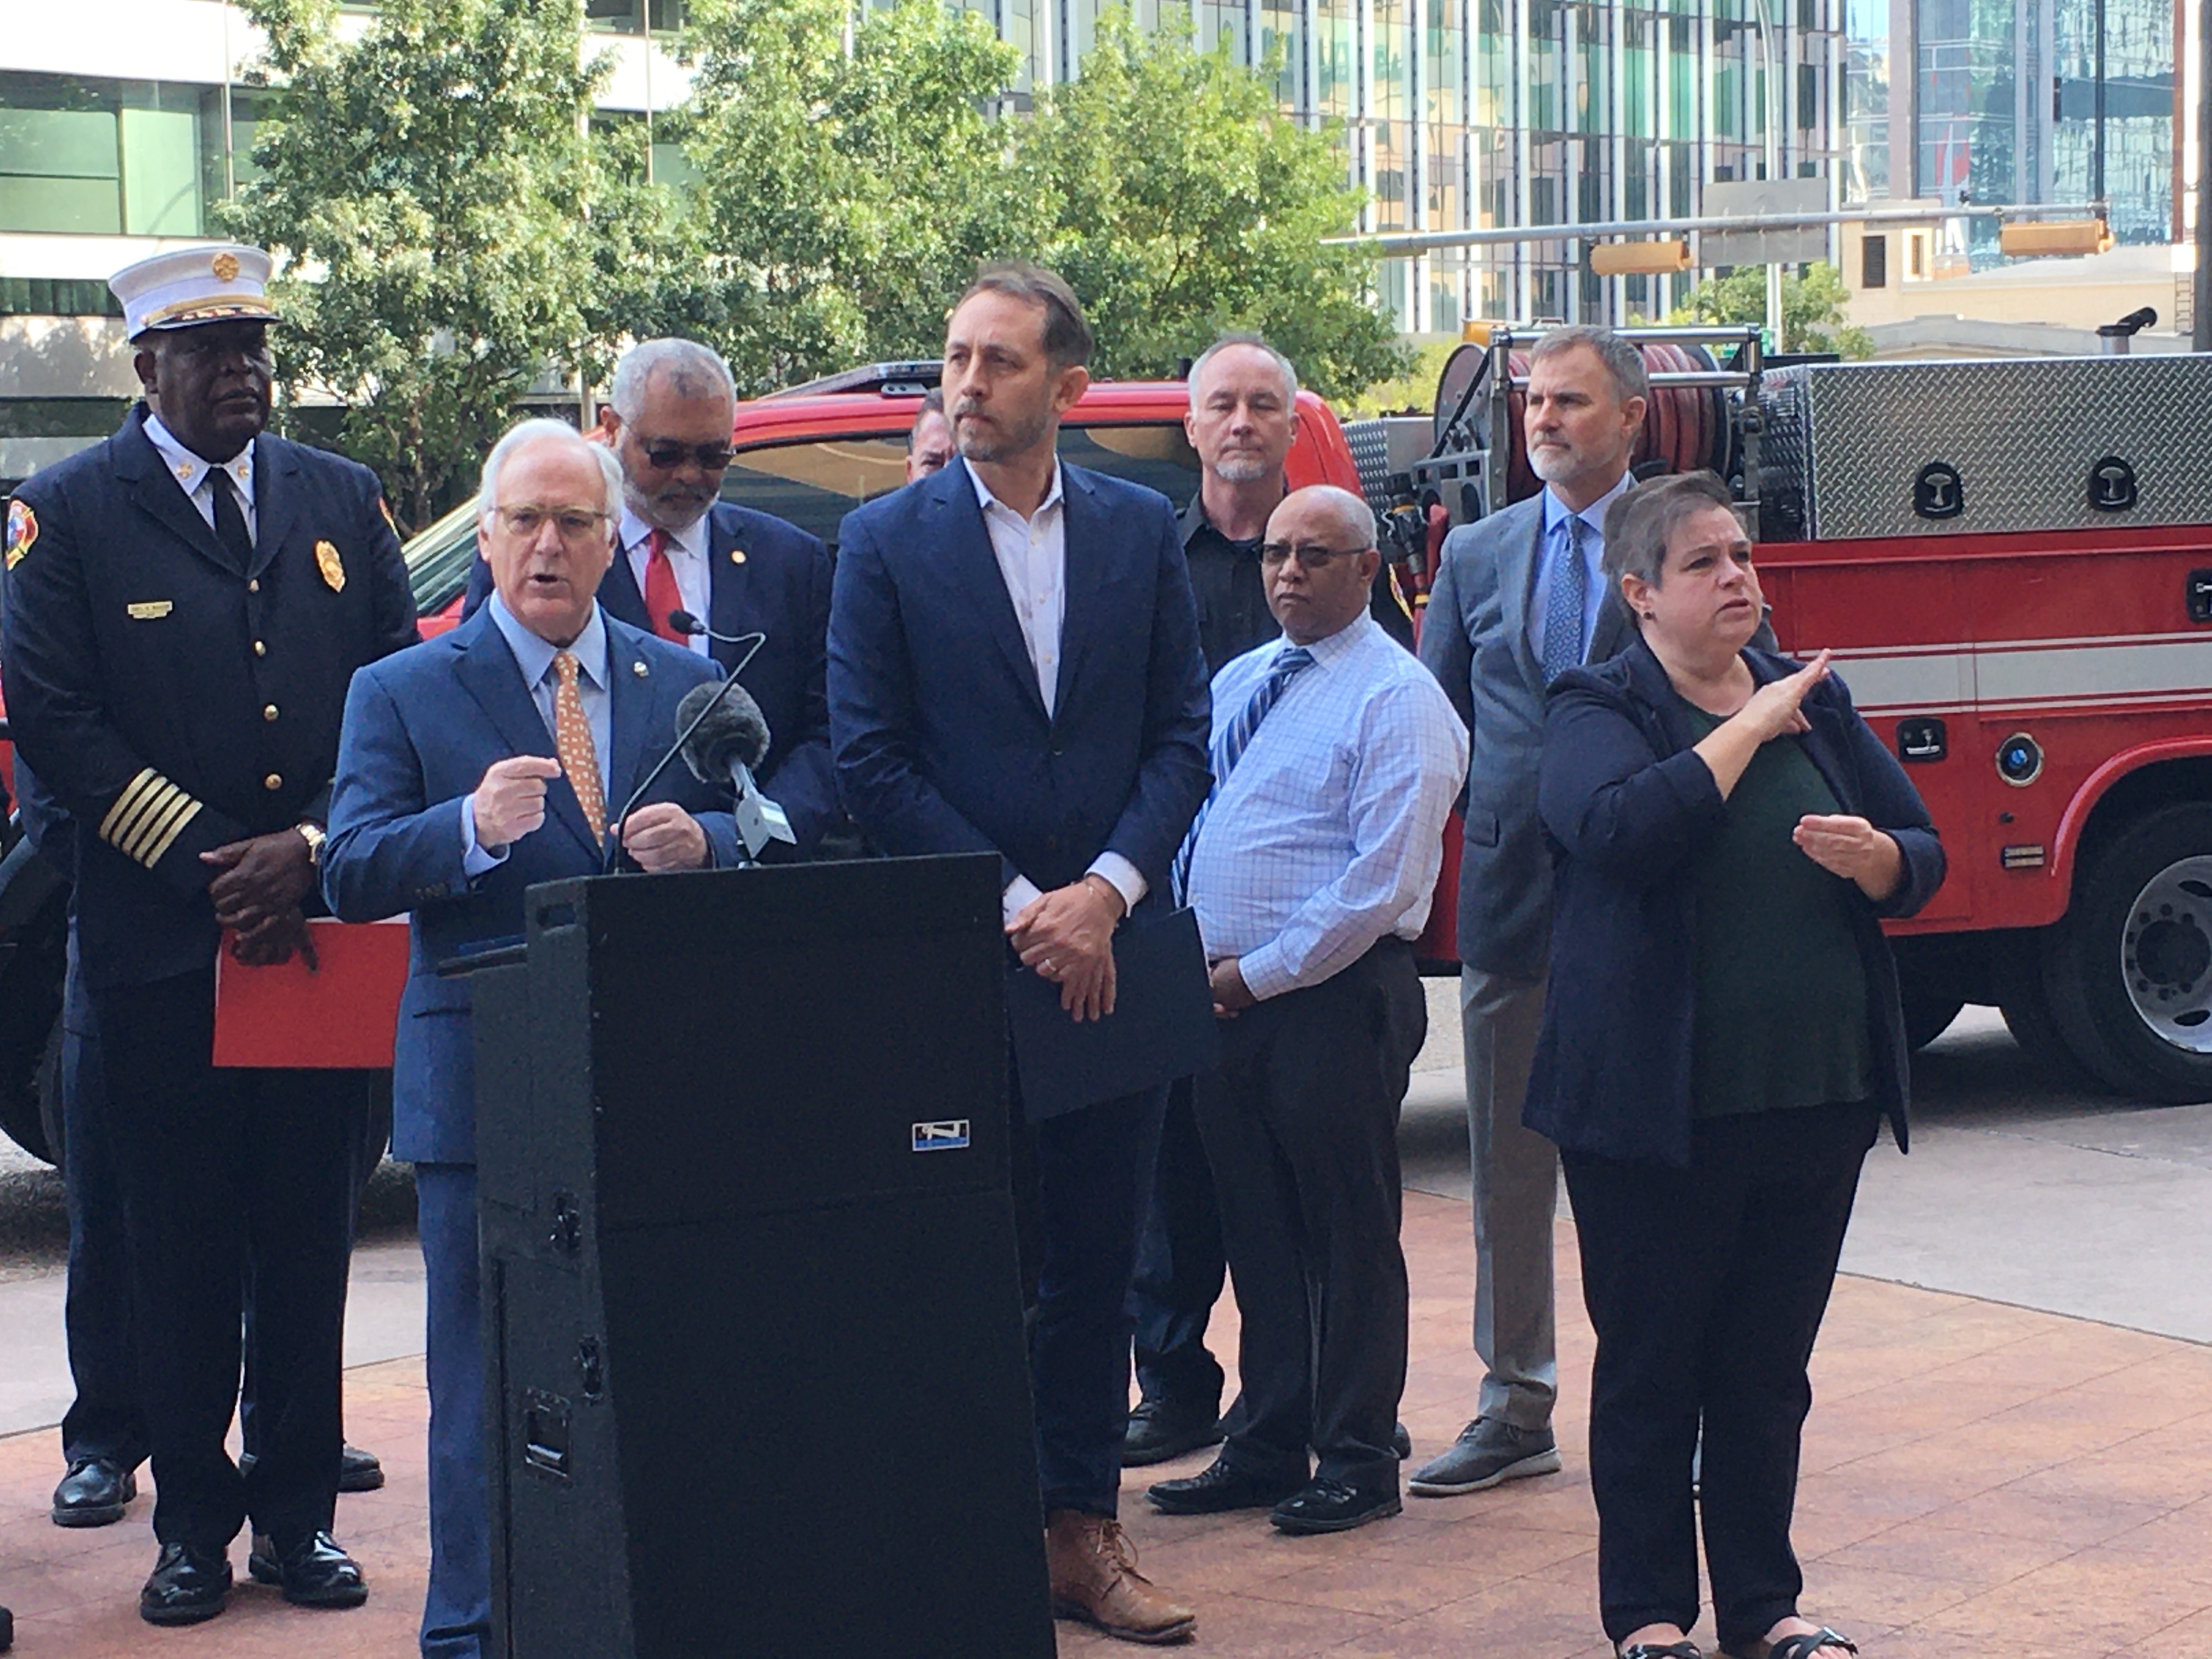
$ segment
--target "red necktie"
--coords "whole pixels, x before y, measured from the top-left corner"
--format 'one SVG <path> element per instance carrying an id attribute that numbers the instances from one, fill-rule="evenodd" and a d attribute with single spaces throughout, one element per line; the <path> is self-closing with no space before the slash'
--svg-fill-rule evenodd
<path id="1" fill-rule="evenodd" d="M 688 637 L 670 623 L 671 613 L 684 607 L 667 550 L 668 539 L 664 531 L 656 527 L 650 531 L 647 542 L 649 555 L 643 593 L 653 630 L 661 638 L 672 643 L 688 645 Z"/>

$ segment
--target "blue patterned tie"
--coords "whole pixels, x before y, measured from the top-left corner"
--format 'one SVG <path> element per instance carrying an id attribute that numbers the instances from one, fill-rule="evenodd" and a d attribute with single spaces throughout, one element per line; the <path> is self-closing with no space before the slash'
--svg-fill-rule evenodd
<path id="1" fill-rule="evenodd" d="M 1583 551 L 1584 521 L 1578 514 L 1571 514 L 1565 520 L 1567 547 L 1565 556 L 1554 562 L 1545 618 L 1541 666 L 1547 682 L 1582 664 L 1583 654 L 1583 627 L 1587 593 L 1587 571 Z"/>
<path id="2" fill-rule="evenodd" d="M 1173 892 L 1178 904 L 1187 901 L 1188 872 L 1199 836 L 1212 805 L 1219 795 L 1229 775 L 1249 745 L 1256 729 L 1297 672 L 1315 664 L 1314 653 L 1304 647 L 1294 647 L 1279 653 L 1242 711 L 1218 738 L 1212 750 L 1212 784 L 1177 854 L 1173 871 Z"/>

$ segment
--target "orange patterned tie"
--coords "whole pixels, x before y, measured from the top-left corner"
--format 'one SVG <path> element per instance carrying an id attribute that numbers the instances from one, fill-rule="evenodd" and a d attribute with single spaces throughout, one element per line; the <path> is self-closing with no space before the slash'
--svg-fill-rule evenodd
<path id="1" fill-rule="evenodd" d="M 556 699 L 556 735 L 559 758 L 595 839 L 605 841 L 606 806 L 595 747 L 577 684 L 580 665 L 572 653 L 565 650 L 557 653 L 553 661 L 560 680 Z"/>

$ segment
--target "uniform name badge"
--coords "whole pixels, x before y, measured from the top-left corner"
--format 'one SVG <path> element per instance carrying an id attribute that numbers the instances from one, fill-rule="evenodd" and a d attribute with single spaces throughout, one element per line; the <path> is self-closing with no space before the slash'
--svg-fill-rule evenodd
<path id="1" fill-rule="evenodd" d="M 329 540 L 321 540 L 315 544 L 314 553 L 319 570 L 327 586 L 334 592 L 342 592 L 345 583 L 345 571 L 337 550 Z"/>
<path id="2" fill-rule="evenodd" d="M 27 556 L 38 537 L 38 526 L 35 515 L 29 505 L 20 500 L 11 500 L 8 506 L 4 565 L 10 571 Z"/>

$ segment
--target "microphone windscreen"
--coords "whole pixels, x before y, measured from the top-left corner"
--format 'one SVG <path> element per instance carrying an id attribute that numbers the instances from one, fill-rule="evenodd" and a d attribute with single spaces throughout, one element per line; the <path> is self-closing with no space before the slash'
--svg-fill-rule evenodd
<path id="1" fill-rule="evenodd" d="M 704 624 L 693 613 L 680 608 L 669 612 L 666 620 L 669 626 L 679 634 L 688 636 L 694 636 L 708 631 Z"/>
<path id="2" fill-rule="evenodd" d="M 701 781 L 727 781 L 735 764 L 757 767 L 770 746 L 770 733 L 765 718 L 754 699 L 740 686 L 732 685 L 684 742 L 683 752 L 686 765 Z M 722 690 L 721 682 L 707 682 L 694 687 L 681 700 L 675 716 L 678 730 L 684 730 Z"/>

